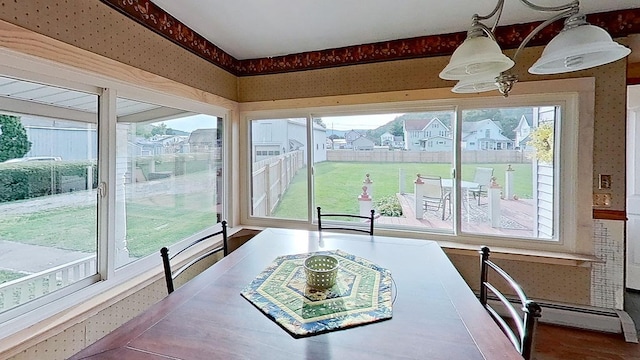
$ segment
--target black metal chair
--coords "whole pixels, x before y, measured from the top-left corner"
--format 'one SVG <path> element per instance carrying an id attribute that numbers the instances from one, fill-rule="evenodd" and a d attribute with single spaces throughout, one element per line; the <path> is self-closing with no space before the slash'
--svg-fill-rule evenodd
<path id="1" fill-rule="evenodd" d="M 174 290 L 174 280 L 182 273 L 193 265 L 210 256 L 222 252 L 224 256 L 228 255 L 227 222 L 222 220 L 221 224 L 222 228 L 220 231 L 210 234 L 191 243 L 181 250 L 170 256 L 169 255 L 169 251 L 167 247 L 163 247 L 160 251 L 163 263 L 165 277 L 168 293 L 171 294 Z M 210 250 L 203 254 L 199 255 L 177 269 L 172 271 L 171 266 L 171 260 L 180 254 L 193 246 L 218 235 L 222 235 L 222 243 L 221 245 Z"/>
<path id="2" fill-rule="evenodd" d="M 510 275 L 489 259 L 490 251 L 488 247 L 484 246 L 480 249 L 481 259 L 481 272 L 480 295 L 480 302 L 486 309 L 510 340 L 514 346 L 526 360 L 531 359 L 534 331 L 536 326 L 537 320 L 541 315 L 542 308 L 534 301 L 528 299 L 520 286 L 514 280 Z M 521 315 L 503 293 L 494 286 L 488 279 L 488 274 L 490 270 L 494 273 L 500 276 L 517 295 L 522 306 L 521 310 L 523 315 Z M 502 303 L 510 315 L 503 317 L 488 303 L 488 290 L 493 294 L 492 301 L 494 297 Z"/>
<path id="3" fill-rule="evenodd" d="M 318 231 L 327 230 L 353 231 L 366 233 L 373 236 L 374 230 L 374 220 L 375 210 L 370 210 L 370 216 L 355 215 L 351 214 L 337 213 L 327 213 L 323 214 L 321 211 L 321 207 L 317 207 L 317 215 Z M 337 218 L 354 219 L 360 219 L 364 221 L 369 221 L 368 228 L 355 227 L 341 226 L 329 226 L 323 225 L 322 219 L 328 217 Z"/>

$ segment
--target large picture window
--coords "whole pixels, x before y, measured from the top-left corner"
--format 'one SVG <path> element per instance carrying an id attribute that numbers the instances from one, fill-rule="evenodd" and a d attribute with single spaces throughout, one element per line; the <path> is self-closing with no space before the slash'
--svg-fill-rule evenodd
<path id="1" fill-rule="evenodd" d="M 257 119 L 251 121 L 251 215 L 261 217 L 272 217 L 286 219 L 307 220 L 307 155 L 310 150 L 307 144 L 307 120 L 303 118 L 289 118 L 287 119 Z M 314 155 L 314 162 L 323 160 L 324 146 L 324 128 L 314 123 L 314 134 L 317 135 L 316 144 L 311 150 Z"/>
<path id="2" fill-rule="evenodd" d="M 562 122 L 567 113 L 576 114 L 576 104 L 570 95 L 557 100 L 550 96 L 531 99 L 511 97 L 508 102 L 498 98 L 491 107 L 491 101 L 452 101 L 448 110 L 440 103 L 432 109 L 427 102 L 422 105 L 394 106 L 384 111 L 342 111 L 337 115 L 316 109 L 305 117 L 297 117 L 295 123 L 290 119 L 251 120 L 251 153 L 254 166 L 251 181 L 253 192 L 253 218 L 272 217 L 315 222 L 314 209 L 318 205 L 327 211 L 365 215 L 373 208 L 376 212 L 376 228 L 400 233 L 404 231 L 444 237 L 438 238 L 514 246 L 543 248 L 549 243 L 571 248 L 571 237 L 562 235 L 575 233 L 576 212 L 562 196 L 571 197 L 577 166 L 577 134 L 575 125 Z M 275 195 L 268 214 L 256 211 L 257 190 L 265 187 L 256 176 L 256 163 L 268 154 L 263 133 L 269 128 L 273 134 L 275 123 L 280 125 L 277 131 L 280 143 L 295 144 L 292 128 L 311 123 L 314 128 L 307 127 L 306 135 L 295 133 L 309 163 L 302 163 Z M 315 143 L 313 147 L 303 146 L 306 138 Z"/>

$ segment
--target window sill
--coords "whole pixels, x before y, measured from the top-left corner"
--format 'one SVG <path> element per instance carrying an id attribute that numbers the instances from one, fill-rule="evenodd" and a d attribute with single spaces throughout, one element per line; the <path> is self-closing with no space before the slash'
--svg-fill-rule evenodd
<path id="1" fill-rule="evenodd" d="M 594 263 L 604 262 L 593 255 L 591 255 L 534 250 L 520 249 L 501 247 L 494 247 L 490 247 L 492 258 L 526 262 L 579 267 L 590 267 Z M 452 254 L 470 256 L 478 256 L 479 246 L 475 245 L 442 241 L 437 241 L 446 254 Z"/>
<path id="2" fill-rule="evenodd" d="M 590 268 L 593 263 L 603 263 L 603 261 L 592 255 L 575 253 L 525 249 L 495 246 L 490 246 L 492 258 L 535 263 Z M 452 254 L 468 256 L 479 256 L 480 245 L 434 239 L 430 237 L 428 240 L 436 241 L 447 254 Z M 263 226 L 241 225 L 240 229 L 258 232 L 269 226 Z M 388 236 L 405 237 L 407 234 L 388 234 L 383 231 L 379 233 L 382 236 Z M 301 228 L 298 226 L 290 226 L 290 228 Z M 417 238 L 412 236 L 411 238 Z"/>

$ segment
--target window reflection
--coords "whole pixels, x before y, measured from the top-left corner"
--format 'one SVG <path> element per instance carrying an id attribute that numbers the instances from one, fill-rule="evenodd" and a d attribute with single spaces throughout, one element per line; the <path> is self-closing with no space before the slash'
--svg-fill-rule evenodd
<path id="1" fill-rule="evenodd" d="M 222 220 L 222 119 L 212 116 L 187 112 L 126 99 L 118 99 L 117 150 L 116 159 L 117 175 L 116 218 L 116 235 L 117 265 L 121 266 L 134 260 L 156 252 L 163 246 L 167 246 L 192 236 L 214 225 Z"/>
<path id="2" fill-rule="evenodd" d="M 97 95 L 0 76 L 0 313 L 38 299 L 46 295 L 76 287 L 96 274 L 97 222 Z"/>

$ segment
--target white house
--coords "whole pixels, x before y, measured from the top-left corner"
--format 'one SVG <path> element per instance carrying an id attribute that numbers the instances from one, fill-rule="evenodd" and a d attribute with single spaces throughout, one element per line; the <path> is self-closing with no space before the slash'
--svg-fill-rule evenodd
<path id="1" fill-rule="evenodd" d="M 403 149 L 404 147 L 404 140 L 403 136 L 394 136 L 394 141 L 392 147 L 396 149 Z"/>
<path id="2" fill-rule="evenodd" d="M 427 151 L 451 151 L 453 147 L 453 139 L 445 137 L 439 136 L 436 136 L 429 138 L 425 141 L 425 145 L 424 150 Z"/>
<path id="3" fill-rule="evenodd" d="M 358 138 L 354 140 L 353 139 L 352 146 L 353 150 L 373 150 L 375 145 L 374 141 L 364 136 L 362 136 Z"/>
<path id="4" fill-rule="evenodd" d="M 387 131 L 388 132 L 386 132 L 380 136 L 380 144 L 383 146 L 393 147 L 394 143 L 394 135 L 393 135 Z"/>
<path id="5" fill-rule="evenodd" d="M 271 119 L 267 120 L 257 120 L 252 122 L 252 140 L 254 161 L 258 161 L 275 156 L 279 156 L 291 151 L 302 150 L 305 152 L 305 160 L 307 148 L 305 145 L 307 143 L 306 130 L 307 126 L 306 119 Z M 326 161 L 326 129 L 313 122 L 314 156 L 314 162 Z"/>
<path id="6" fill-rule="evenodd" d="M 472 122 L 463 122 L 462 137 L 462 146 L 463 150 L 500 150 L 513 149 L 513 141 L 502 134 L 502 129 L 497 123 L 490 119 L 483 120 Z"/>
<path id="7" fill-rule="evenodd" d="M 346 148 L 352 148 L 353 146 L 352 144 L 354 140 L 355 140 L 363 136 L 363 134 L 358 131 L 354 130 L 349 130 L 344 134 L 344 138 L 346 142 Z"/>
<path id="8" fill-rule="evenodd" d="M 517 126 L 514 130 L 515 134 L 515 139 L 514 143 L 516 148 L 523 150 L 527 149 L 527 145 L 533 124 L 533 117 L 530 115 L 522 115 L 519 122 Z"/>
<path id="9" fill-rule="evenodd" d="M 415 119 L 405 120 L 403 124 L 404 142 L 404 149 L 409 150 L 438 151 L 443 151 L 441 150 L 435 150 L 435 147 L 429 149 L 428 144 L 431 139 L 437 137 L 441 139 L 436 141 L 442 141 L 443 138 L 451 138 L 451 132 L 448 126 L 444 124 L 441 120 L 436 117 L 431 119 Z M 452 149 L 450 146 L 448 150 Z"/>

